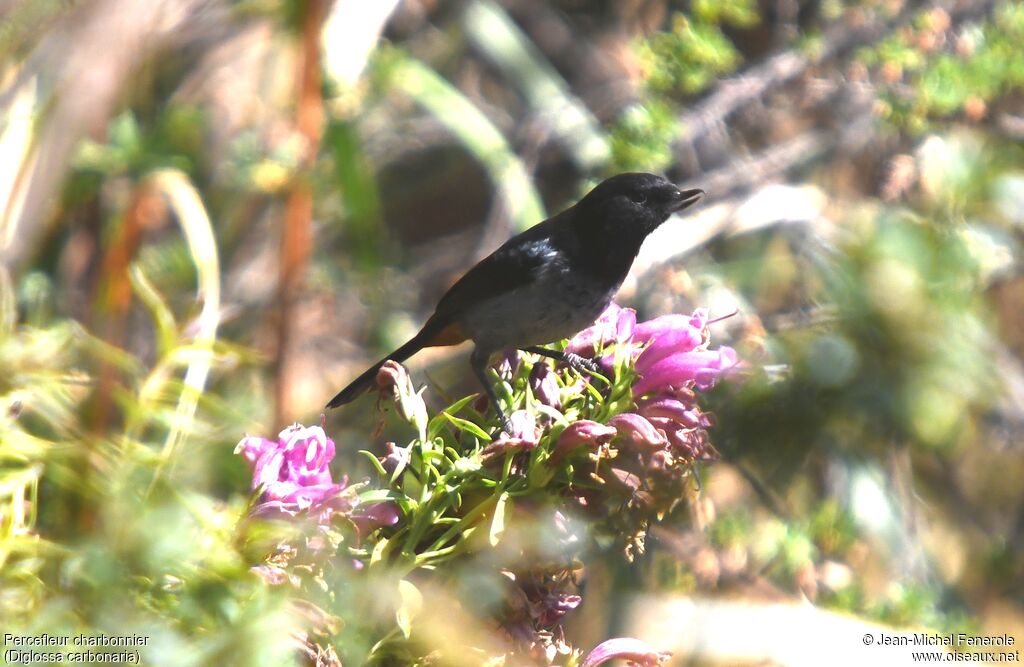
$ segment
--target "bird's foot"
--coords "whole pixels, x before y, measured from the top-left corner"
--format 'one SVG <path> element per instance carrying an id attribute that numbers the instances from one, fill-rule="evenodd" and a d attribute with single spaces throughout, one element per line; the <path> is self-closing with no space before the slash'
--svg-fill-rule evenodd
<path id="1" fill-rule="evenodd" d="M 492 433 L 491 436 L 492 441 L 500 439 L 503 434 L 513 438 L 513 430 L 511 421 L 505 414 L 499 414 L 500 428 Z"/>
<path id="2" fill-rule="evenodd" d="M 593 375 L 603 375 L 603 371 L 601 367 L 595 360 L 583 357 L 574 353 L 564 353 L 564 362 L 579 373 L 589 373 Z"/>

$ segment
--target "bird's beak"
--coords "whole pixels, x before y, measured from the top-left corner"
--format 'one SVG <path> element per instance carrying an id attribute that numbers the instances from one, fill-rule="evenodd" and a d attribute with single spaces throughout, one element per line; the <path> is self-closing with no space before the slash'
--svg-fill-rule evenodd
<path id="1" fill-rule="evenodd" d="M 702 198 L 706 193 L 700 189 L 688 189 L 680 192 L 676 201 L 672 206 L 672 212 L 678 212 L 692 205 Z"/>

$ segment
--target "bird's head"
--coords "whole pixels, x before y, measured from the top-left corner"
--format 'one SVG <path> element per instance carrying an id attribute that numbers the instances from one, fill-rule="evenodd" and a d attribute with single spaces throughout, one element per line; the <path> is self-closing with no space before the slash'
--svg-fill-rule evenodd
<path id="1" fill-rule="evenodd" d="M 664 222 L 673 214 L 697 202 L 705 193 L 699 189 L 682 190 L 666 178 L 651 173 L 623 173 L 608 178 L 596 186 L 577 204 L 584 225 L 602 227 L 614 237 L 621 234 L 638 235 L 642 239 Z"/>

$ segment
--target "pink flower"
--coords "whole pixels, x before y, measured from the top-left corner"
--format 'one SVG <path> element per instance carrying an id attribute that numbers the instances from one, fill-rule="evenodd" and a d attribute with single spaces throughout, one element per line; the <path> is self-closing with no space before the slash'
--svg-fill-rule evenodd
<path id="1" fill-rule="evenodd" d="M 713 386 L 722 373 L 736 366 L 738 362 L 736 353 L 731 347 L 723 347 L 717 350 L 703 350 L 675 351 L 655 358 L 654 362 L 638 359 L 636 369 L 641 377 L 633 386 L 633 396 L 639 396 L 670 387 L 680 387 L 692 382 L 699 390 L 705 390 Z"/>
<path id="2" fill-rule="evenodd" d="M 241 454 L 252 470 L 252 490 L 262 489 L 261 503 L 254 508 L 253 515 L 263 516 L 283 514 L 291 517 L 305 510 L 320 521 L 328 521 L 332 512 L 350 510 L 349 502 L 333 502 L 347 486 L 347 479 L 335 484 L 328 465 L 335 456 L 335 445 L 320 426 L 305 427 L 296 423 L 281 432 L 276 442 L 265 438 L 251 437 L 242 438 L 234 452 Z"/>
<path id="3" fill-rule="evenodd" d="M 624 309 L 612 302 L 608 307 L 598 318 L 592 326 L 585 329 L 572 338 L 565 351 L 585 357 L 592 357 L 607 345 L 624 343 L 630 340 L 636 323 L 636 312 L 632 309 Z"/>
<path id="4" fill-rule="evenodd" d="M 538 428 L 535 415 L 525 410 L 516 410 L 509 417 L 512 435 L 502 432 L 498 438 L 486 446 L 480 453 L 481 460 L 486 463 L 491 461 L 508 450 L 533 450 L 539 443 L 542 431 Z"/>
<path id="5" fill-rule="evenodd" d="M 530 384 L 535 397 L 543 404 L 557 409 L 561 409 L 560 393 L 555 373 L 553 373 L 547 363 L 540 361 L 534 365 L 530 375 Z"/>
<path id="6" fill-rule="evenodd" d="M 596 667 L 610 660 L 618 658 L 626 660 L 629 665 L 635 665 L 641 667 L 657 667 L 664 664 L 671 657 L 670 653 L 657 651 L 643 641 L 633 638 L 616 638 L 605 641 L 592 650 L 583 660 L 580 667 Z"/>
<path id="7" fill-rule="evenodd" d="M 395 503 L 390 501 L 368 503 L 358 506 L 349 518 L 355 524 L 360 536 L 365 537 L 378 528 L 392 526 L 398 523 L 401 518 L 401 512 Z"/>
<path id="8" fill-rule="evenodd" d="M 619 436 L 636 445 L 655 448 L 662 447 L 667 443 L 664 433 L 659 431 L 651 422 L 641 415 L 633 413 L 622 413 L 614 417 L 609 421 L 609 425 L 615 427 Z"/>
<path id="9" fill-rule="evenodd" d="M 697 309 L 690 318 L 679 314 L 666 315 L 641 323 L 635 327 L 631 342 L 647 345 L 637 360 L 649 365 L 670 354 L 691 351 L 702 345 L 706 340 L 705 331 L 707 324 L 707 309 Z"/>
<path id="10" fill-rule="evenodd" d="M 615 427 L 588 420 L 580 420 L 571 424 L 560 434 L 552 455 L 551 461 L 556 463 L 572 451 L 581 447 L 587 447 L 594 449 L 608 442 L 618 433 Z"/>

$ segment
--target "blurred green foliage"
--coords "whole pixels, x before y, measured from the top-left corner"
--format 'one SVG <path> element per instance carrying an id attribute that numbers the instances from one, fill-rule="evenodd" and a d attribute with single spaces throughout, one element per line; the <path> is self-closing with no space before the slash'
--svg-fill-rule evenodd
<path id="1" fill-rule="evenodd" d="M 987 114 L 987 105 L 1024 88 L 1024 58 L 1020 46 L 1024 36 L 1024 7 L 1018 2 L 998 2 L 991 20 L 969 26 L 952 36 L 946 36 L 950 18 L 941 9 L 920 12 L 912 28 L 890 36 L 877 45 L 861 51 L 860 60 L 866 66 L 879 69 L 888 86 L 882 116 L 914 133 L 927 132 L 936 122 L 960 115 L 976 121 Z"/>
<path id="2" fill-rule="evenodd" d="M 750 0 L 729 0 L 725 2 L 701 1 L 693 3 L 690 13 L 675 12 L 672 17 L 670 30 L 656 32 L 638 42 L 636 52 L 643 74 L 644 88 L 638 101 L 625 110 L 611 131 L 612 163 L 608 171 L 662 171 L 671 163 L 673 139 L 679 134 L 675 118 L 679 110 L 679 102 L 708 88 L 721 76 L 733 72 L 742 61 L 738 47 L 723 33 L 723 26 L 746 28 L 755 25 L 759 20 L 756 4 Z"/>

